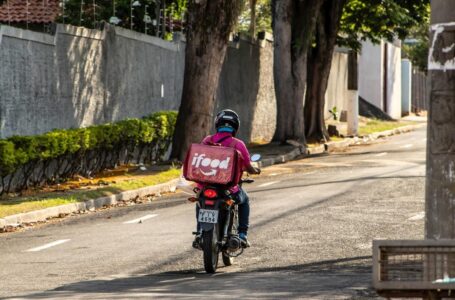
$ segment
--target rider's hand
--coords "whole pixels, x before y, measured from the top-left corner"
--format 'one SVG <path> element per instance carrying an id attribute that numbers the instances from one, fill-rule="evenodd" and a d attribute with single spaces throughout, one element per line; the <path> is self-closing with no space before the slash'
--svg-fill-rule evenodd
<path id="1" fill-rule="evenodd" d="M 261 169 L 259 168 L 255 168 L 256 174 L 260 175 L 259 174 L 261 173 Z"/>

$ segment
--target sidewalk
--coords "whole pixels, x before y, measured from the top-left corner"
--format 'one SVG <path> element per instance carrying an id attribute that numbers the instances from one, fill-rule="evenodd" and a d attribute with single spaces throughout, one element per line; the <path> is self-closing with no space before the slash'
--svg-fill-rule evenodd
<path id="1" fill-rule="evenodd" d="M 178 170 L 170 170 L 165 182 L 158 184 L 147 186 L 151 181 L 147 181 L 139 166 L 138 170 L 130 174 L 126 182 L 125 189 L 114 188 L 123 184 L 121 182 L 109 188 L 105 188 L 110 193 L 83 201 L 78 201 L 74 203 L 67 204 L 6 216 L 0 219 L 0 232 L 11 231 L 19 227 L 29 226 L 41 222 L 45 222 L 49 219 L 63 217 L 70 214 L 77 213 L 84 213 L 95 210 L 112 206 L 125 205 L 132 205 L 137 202 L 142 203 L 142 199 L 146 199 L 146 201 L 151 201 L 162 194 L 175 192 L 178 179 Z M 276 143 L 250 147 L 250 153 L 258 153 L 262 155 L 262 160 L 258 163 L 261 168 L 315 155 L 337 151 L 342 151 L 353 145 L 358 145 L 367 144 L 379 138 L 411 131 L 426 126 L 426 117 L 414 117 L 403 118 L 405 122 L 413 122 L 413 124 L 400 127 L 380 132 L 369 134 L 362 137 L 346 138 L 339 141 L 330 142 L 305 148 L 301 146 L 283 145 Z M 170 166 L 157 166 L 154 171 L 168 169 L 169 171 Z M 103 184 L 105 180 L 97 178 L 93 180 Z M 90 192 L 93 196 L 97 195 L 96 188 Z M 68 194 L 73 191 L 67 191 Z"/>

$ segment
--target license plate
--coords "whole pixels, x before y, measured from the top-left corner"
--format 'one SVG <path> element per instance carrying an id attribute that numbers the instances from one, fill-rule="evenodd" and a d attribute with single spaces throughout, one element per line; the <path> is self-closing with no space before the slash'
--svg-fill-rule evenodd
<path id="1" fill-rule="evenodd" d="M 218 210 L 214 210 L 200 209 L 199 211 L 198 220 L 199 222 L 210 223 L 217 223 L 218 219 L 218 215 L 219 211 Z"/>

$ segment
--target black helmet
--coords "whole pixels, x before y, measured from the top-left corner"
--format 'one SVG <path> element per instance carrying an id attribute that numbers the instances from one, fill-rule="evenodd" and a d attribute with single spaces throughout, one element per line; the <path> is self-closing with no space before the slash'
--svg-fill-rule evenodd
<path id="1" fill-rule="evenodd" d="M 234 135 L 238 132 L 240 125 L 240 120 L 238 114 L 232 110 L 228 109 L 226 109 L 217 113 L 215 120 L 215 127 L 219 132 L 219 129 L 226 128 L 226 129 L 231 128 L 233 129 L 233 135 Z"/>

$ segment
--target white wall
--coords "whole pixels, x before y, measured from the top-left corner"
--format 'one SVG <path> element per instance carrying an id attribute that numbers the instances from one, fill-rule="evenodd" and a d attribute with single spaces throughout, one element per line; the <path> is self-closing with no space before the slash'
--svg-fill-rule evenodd
<path id="1" fill-rule="evenodd" d="M 381 41 L 379 44 L 375 45 L 368 41 L 362 43 L 362 50 L 359 59 L 359 95 L 367 101 L 376 106 L 384 111 L 384 69 L 385 49 L 387 46 L 387 72 L 386 87 L 387 93 L 386 97 L 387 105 L 385 112 L 393 118 L 401 118 L 401 46 L 399 41 L 391 43 Z"/>
<path id="2" fill-rule="evenodd" d="M 348 57 L 347 53 L 336 50 L 333 55 L 331 71 L 330 72 L 328 85 L 325 96 L 326 105 L 325 106 L 325 116 L 327 119 L 330 115 L 329 110 L 336 106 L 339 113 L 343 110 L 347 110 L 347 105 L 350 95 L 347 88 L 347 65 Z"/>
<path id="3" fill-rule="evenodd" d="M 359 58 L 359 95 L 367 101 L 381 109 L 383 109 L 383 43 L 375 45 L 368 41 L 366 42 L 362 42 L 362 49 Z"/>
<path id="4" fill-rule="evenodd" d="M 412 78 L 412 64 L 410 60 L 408 59 L 402 59 L 401 63 L 402 65 L 401 75 L 402 83 L 401 87 L 402 89 L 402 116 L 407 115 L 411 112 L 411 108 Z"/>
<path id="5" fill-rule="evenodd" d="M 401 45 L 394 43 L 387 43 L 388 50 L 387 61 L 387 72 L 388 70 L 387 79 L 387 113 L 393 118 L 397 119 L 401 118 Z"/>

